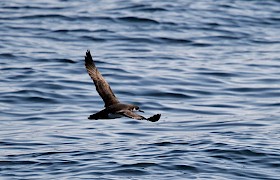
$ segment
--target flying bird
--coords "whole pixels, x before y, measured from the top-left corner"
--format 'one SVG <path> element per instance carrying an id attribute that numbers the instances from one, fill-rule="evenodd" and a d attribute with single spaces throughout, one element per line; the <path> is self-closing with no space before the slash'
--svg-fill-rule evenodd
<path id="1" fill-rule="evenodd" d="M 143 112 L 138 106 L 131 104 L 125 104 L 120 102 L 115 95 L 107 82 L 96 67 L 91 55 L 89 49 L 86 53 L 85 60 L 85 66 L 88 73 L 95 85 L 97 91 L 103 100 L 105 104 L 104 109 L 96 113 L 89 116 L 88 119 L 112 119 L 116 118 L 125 117 L 131 118 L 139 120 L 146 120 L 148 121 L 155 122 L 159 120 L 161 116 L 161 114 L 156 114 L 148 118 L 145 118 L 145 117 L 135 113 L 136 111 Z"/>

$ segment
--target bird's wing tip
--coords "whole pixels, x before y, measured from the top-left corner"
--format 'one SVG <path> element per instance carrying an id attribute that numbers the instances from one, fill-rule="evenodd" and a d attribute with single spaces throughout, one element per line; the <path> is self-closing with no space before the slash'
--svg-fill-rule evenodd
<path id="1" fill-rule="evenodd" d="M 90 51 L 91 50 L 87 50 L 85 57 L 85 61 L 86 63 L 90 63 L 92 61 L 92 57 Z"/>
<path id="2" fill-rule="evenodd" d="M 86 52 L 86 56 L 91 56 L 90 50 L 87 50 Z"/>
<path id="3" fill-rule="evenodd" d="M 160 119 L 161 115 L 162 114 L 156 114 L 154 115 L 147 119 L 147 120 L 152 122 L 156 122 Z"/>

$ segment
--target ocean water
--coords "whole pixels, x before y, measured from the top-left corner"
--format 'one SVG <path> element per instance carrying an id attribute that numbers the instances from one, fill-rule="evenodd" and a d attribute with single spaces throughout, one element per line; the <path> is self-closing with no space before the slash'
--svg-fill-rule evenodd
<path id="1" fill-rule="evenodd" d="M 186 0 L 158 1 L 136 0 L 129 1 L 59 0 L 30 1 L 26 0 L 1 0 L 0 6 L 0 179 L 100 179 L 104 180 L 125 179 L 263 179 L 280 180 L 280 32 L 280 1 L 276 0 L 265 1 L 253 0 L 196 1 Z M 157 113 L 162 113 L 161 119 L 155 123 L 124 118 L 109 120 L 87 120 L 88 116 L 102 109 L 104 105 L 84 67 L 84 56 L 87 49 L 91 51 L 98 68 L 110 84 L 117 97 L 123 102 L 139 105 L 147 117 Z"/>

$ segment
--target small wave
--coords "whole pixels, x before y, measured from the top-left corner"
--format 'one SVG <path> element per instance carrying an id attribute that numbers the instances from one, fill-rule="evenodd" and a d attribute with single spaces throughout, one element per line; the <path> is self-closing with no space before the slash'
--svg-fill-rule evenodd
<path id="1" fill-rule="evenodd" d="M 34 72 L 34 69 L 30 67 L 7 67 L 5 68 L 1 68 L 1 71 L 16 71 L 17 72 L 22 71 L 26 74 L 28 74 Z M 20 76 L 22 75 L 17 75 Z"/>
<path id="2" fill-rule="evenodd" d="M 181 170 L 188 171 L 192 171 L 197 172 L 198 170 L 199 169 L 194 166 L 188 165 L 173 165 L 171 166 L 170 166 L 166 169 L 177 170 L 183 171 Z"/>
<path id="3" fill-rule="evenodd" d="M 138 162 L 140 163 L 125 164 L 121 165 L 120 168 L 145 168 L 150 167 L 159 166 L 158 164 L 149 162 Z"/>
<path id="4" fill-rule="evenodd" d="M 131 11 L 135 12 L 133 11 L 137 11 L 142 12 L 140 11 L 147 12 L 152 12 L 163 11 L 167 11 L 167 9 L 163 7 L 151 7 L 150 5 L 146 4 L 132 4 L 134 5 L 129 5 L 124 7 L 118 8 L 113 9 L 116 11 L 125 10 Z"/>
<path id="5" fill-rule="evenodd" d="M 91 31 L 87 29 L 59 29 L 55 30 L 52 30 L 52 32 L 57 33 L 62 33 L 77 32 L 86 33 L 90 33 Z"/>
<path id="6" fill-rule="evenodd" d="M 143 95 L 143 93 L 140 95 L 145 96 L 152 96 L 157 97 L 168 98 L 172 98 L 187 99 L 194 98 L 194 97 L 189 95 L 177 92 L 159 92 L 149 91 L 151 92 L 146 91 Z"/>
<path id="7" fill-rule="evenodd" d="M 47 144 L 42 143 L 28 142 L 14 142 L 16 141 L 11 142 L 3 141 L 5 142 L 0 142 L 1 145 L 6 146 L 25 146 L 29 147 L 28 146 L 32 147 L 37 146 L 43 146 Z"/>
<path id="8" fill-rule="evenodd" d="M 50 135 L 50 137 L 58 138 L 59 139 L 63 139 L 74 140 L 78 140 L 83 139 L 75 136 L 71 136 L 59 135 Z"/>
<path id="9" fill-rule="evenodd" d="M 152 24 L 159 24 L 159 22 L 155 20 L 147 18 L 143 18 L 130 16 L 131 17 L 123 17 L 117 18 L 117 20 L 125 22 L 133 23 L 137 23 Z"/>
<path id="10" fill-rule="evenodd" d="M 12 19 L 10 18 L 14 19 L 14 18 L 27 20 L 42 19 L 49 19 L 56 18 L 68 21 L 72 21 L 77 19 L 72 17 L 71 17 L 58 14 L 39 14 L 35 15 L 27 15 L 15 17 L 7 17 L 3 19 Z"/>
<path id="11" fill-rule="evenodd" d="M 162 37 L 160 38 L 155 38 L 158 40 L 162 42 L 162 43 L 173 44 L 179 44 L 183 43 L 184 44 L 189 44 L 194 42 L 192 40 L 184 39 L 169 38 L 167 37 Z"/>
<path id="12" fill-rule="evenodd" d="M 26 5 L 20 6 L 16 6 L 10 5 L 12 6 L 4 6 L 1 8 L 8 9 L 13 9 L 11 10 L 16 9 L 14 10 L 20 9 L 35 10 L 61 10 L 66 8 L 64 7 L 57 7 L 41 6 L 36 6 Z"/>
<path id="13" fill-rule="evenodd" d="M 241 108 L 242 106 L 233 105 L 231 104 L 209 104 L 205 105 L 207 104 L 199 105 L 196 104 L 196 105 L 193 106 L 198 106 L 211 107 L 226 108 Z"/>
<path id="14" fill-rule="evenodd" d="M 38 164 L 38 162 L 36 161 L 22 161 L 18 160 L 14 161 L 0 160 L 0 165 L 5 166 L 12 166 L 27 165 L 31 165 Z"/>
<path id="15" fill-rule="evenodd" d="M 121 133 L 117 133 L 117 134 L 125 136 L 133 136 L 137 137 L 150 136 L 147 134 L 138 133 L 126 132 L 119 132 Z"/>
<path id="16" fill-rule="evenodd" d="M 212 44 L 206 43 L 202 43 L 194 42 L 190 45 L 197 47 L 207 47 L 212 46 Z"/>
<path id="17" fill-rule="evenodd" d="M 37 103 L 58 103 L 55 99 L 44 97 L 33 96 L 31 97 L 27 97 L 23 98 L 24 100 L 22 101 L 27 101 Z"/>
<path id="18" fill-rule="evenodd" d="M 74 63 L 78 63 L 76 61 L 69 59 L 56 59 L 53 61 L 57 61 L 63 63 L 69 63 L 73 64 Z"/>
<path id="19" fill-rule="evenodd" d="M 149 145 L 154 146 L 168 146 L 179 145 L 186 146 L 184 145 L 189 145 L 189 143 L 187 142 L 178 142 L 174 141 L 176 142 L 165 141 L 161 142 L 157 142 Z"/>
<path id="20" fill-rule="evenodd" d="M 235 73 L 223 72 L 199 72 L 199 74 L 212 76 L 223 77 L 236 77 L 239 76 Z"/>
<path id="21" fill-rule="evenodd" d="M 274 90 L 278 90 L 278 88 L 271 88 L 267 87 L 263 88 L 257 87 L 238 87 L 234 88 L 227 88 L 224 90 L 229 91 L 242 93 L 255 92 L 265 92 Z"/>
<path id="22" fill-rule="evenodd" d="M 216 148 L 212 149 L 206 149 L 205 152 L 208 152 L 212 154 L 219 154 L 221 156 L 222 154 L 228 157 L 236 157 L 236 155 L 240 156 L 240 158 L 244 156 L 248 156 L 263 157 L 261 156 L 266 157 L 267 155 L 267 154 L 248 149 L 217 149 L 219 148 L 215 149 Z"/>
<path id="23" fill-rule="evenodd" d="M 120 170 L 116 170 L 109 172 L 109 174 L 118 175 L 122 175 L 126 176 L 130 175 L 137 176 L 143 175 L 147 175 L 150 174 L 146 171 L 137 169 L 124 169 Z"/>
<path id="24" fill-rule="evenodd" d="M 107 40 L 103 38 L 99 38 L 91 36 L 83 35 L 85 36 L 82 36 L 80 37 L 86 40 L 94 41 L 99 42 L 104 42 Z"/>
<path id="25" fill-rule="evenodd" d="M 16 57 L 14 54 L 10 53 L 0 53 L 0 57 L 8 58 L 12 58 Z"/>
<path id="26" fill-rule="evenodd" d="M 145 7 L 141 8 L 138 8 L 136 11 L 151 12 L 165 11 L 169 11 L 165 8 L 161 7 Z"/>

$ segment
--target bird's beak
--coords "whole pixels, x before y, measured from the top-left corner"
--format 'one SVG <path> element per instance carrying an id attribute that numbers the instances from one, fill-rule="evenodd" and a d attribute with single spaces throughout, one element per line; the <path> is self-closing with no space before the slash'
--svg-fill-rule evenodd
<path id="1" fill-rule="evenodd" d="M 144 111 L 139 109 L 138 111 L 144 113 Z"/>

